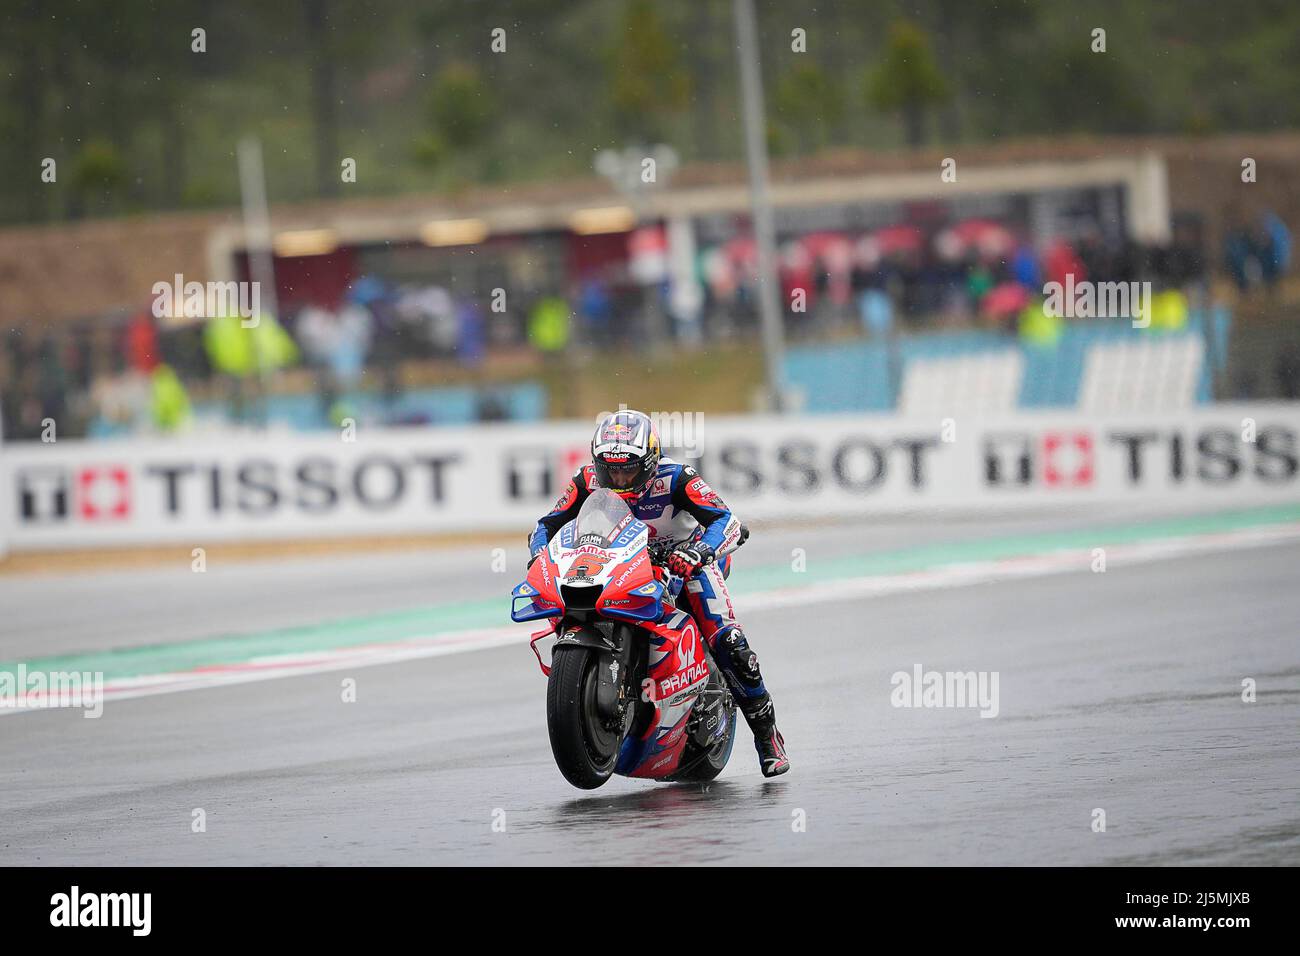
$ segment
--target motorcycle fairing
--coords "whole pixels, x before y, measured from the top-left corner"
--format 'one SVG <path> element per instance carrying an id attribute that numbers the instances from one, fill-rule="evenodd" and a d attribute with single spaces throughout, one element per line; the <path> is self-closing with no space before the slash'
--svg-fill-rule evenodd
<path id="1" fill-rule="evenodd" d="M 654 621 L 663 614 L 664 584 L 656 577 L 646 546 L 649 536 L 649 527 L 629 514 L 600 541 L 580 539 L 576 532 L 576 521 L 567 523 L 540 554 L 529 571 L 527 579 L 512 591 L 512 619 L 520 623 L 563 614 L 566 608 L 560 585 L 580 585 L 600 592 L 595 609 L 600 616 L 639 623 Z M 526 599 L 530 603 L 521 606 L 519 602 Z"/>
<path id="2" fill-rule="evenodd" d="M 627 737 L 623 743 L 614 772 L 622 775 L 657 778 L 667 776 L 677 769 L 686 742 L 685 729 L 694 702 L 708 681 L 709 669 L 697 626 L 689 614 L 678 609 L 662 622 L 641 624 L 648 638 L 647 684 L 642 697 L 655 710 L 644 735 Z"/>
<path id="3" fill-rule="evenodd" d="M 533 652 L 544 675 L 549 678 L 551 666 L 542 659 L 541 653 L 537 646 L 538 642 L 544 639 L 557 636 L 555 628 L 557 622 L 551 621 L 546 629 L 539 631 L 530 634 L 530 647 Z"/>
<path id="4" fill-rule="evenodd" d="M 558 570 L 548 551 L 543 550 L 529 570 L 526 580 L 513 589 L 511 617 L 515 622 L 524 622 L 562 615 L 564 608 L 557 586 Z M 521 609 L 517 603 L 526 598 L 530 603 Z"/>
<path id="5" fill-rule="evenodd" d="M 663 609 L 661 603 L 664 592 L 663 585 L 655 577 L 649 553 L 642 542 L 633 537 L 635 544 L 624 549 L 636 548 L 631 557 L 619 563 L 611 569 L 607 583 L 596 606 L 597 612 L 605 616 L 641 623 L 654 620 L 661 616 Z"/>

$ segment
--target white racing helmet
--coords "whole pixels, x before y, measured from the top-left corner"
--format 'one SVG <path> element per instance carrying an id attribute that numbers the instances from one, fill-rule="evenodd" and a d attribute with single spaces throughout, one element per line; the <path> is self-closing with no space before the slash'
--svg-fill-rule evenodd
<path id="1" fill-rule="evenodd" d="M 612 490 L 626 500 L 635 500 L 645 491 L 656 474 L 661 454 L 661 443 L 657 429 L 648 415 L 635 410 L 622 410 L 603 417 L 597 426 L 592 442 L 592 457 L 598 486 Z"/>

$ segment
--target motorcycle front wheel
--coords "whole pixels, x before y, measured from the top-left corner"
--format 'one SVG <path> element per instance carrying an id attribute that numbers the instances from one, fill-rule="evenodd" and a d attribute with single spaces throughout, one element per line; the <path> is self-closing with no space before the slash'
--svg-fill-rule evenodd
<path id="1" fill-rule="evenodd" d="M 553 658 L 547 693 L 547 725 L 554 759 L 564 777 L 574 786 L 583 789 L 594 789 L 604 784 L 613 773 L 622 739 L 622 728 L 608 727 L 601 719 L 596 707 L 597 667 L 603 654 L 593 648 L 575 646 L 558 649 Z"/>

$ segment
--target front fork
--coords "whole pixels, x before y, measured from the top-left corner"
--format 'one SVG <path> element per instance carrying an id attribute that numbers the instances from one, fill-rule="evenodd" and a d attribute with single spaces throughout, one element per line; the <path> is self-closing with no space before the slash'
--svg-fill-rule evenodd
<path id="1" fill-rule="evenodd" d="M 629 709 L 636 706 L 641 696 L 640 682 L 637 678 L 637 670 L 639 643 L 633 639 L 633 628 L 620 622 L 602 622 L 597 626 L 613 645 L 602 648 L 597 665 L 596 710 L 607 727 L 624 726 Z"/>

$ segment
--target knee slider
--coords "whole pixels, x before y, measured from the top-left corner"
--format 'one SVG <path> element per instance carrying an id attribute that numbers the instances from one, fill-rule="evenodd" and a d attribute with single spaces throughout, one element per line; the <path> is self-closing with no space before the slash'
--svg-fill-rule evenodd
<path id="1" fill-rule="evenodd" d="M 742 630 L 737 626 L 733 626 L 724 633 L 719 642 L 731 668 L 744 683 L 752 685 L 762 680 L 757 655 L 750 647 Z"/>

